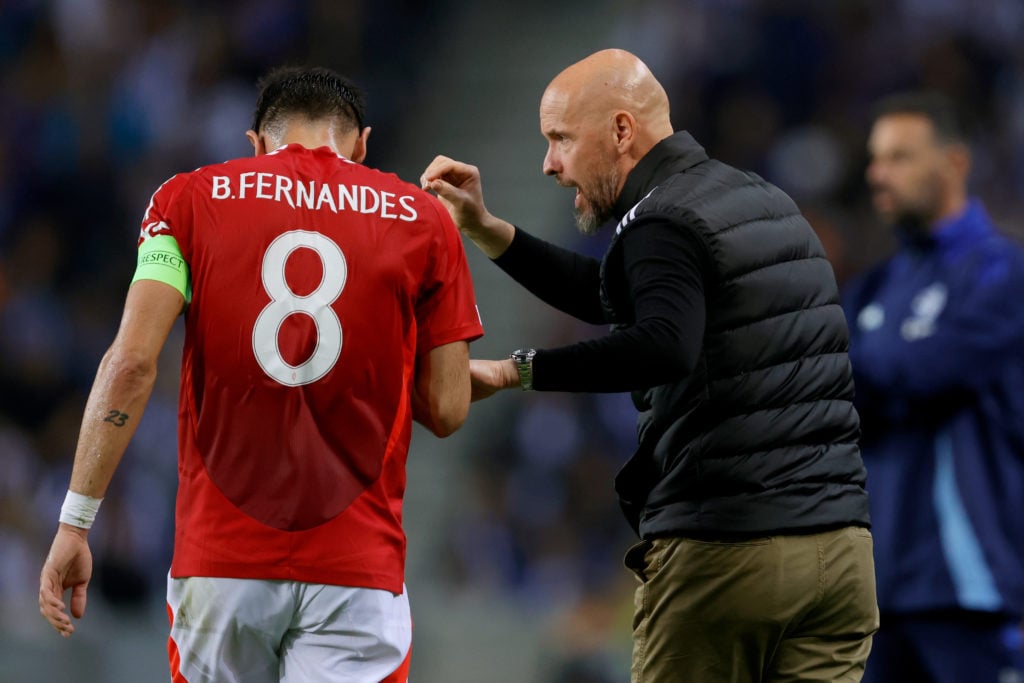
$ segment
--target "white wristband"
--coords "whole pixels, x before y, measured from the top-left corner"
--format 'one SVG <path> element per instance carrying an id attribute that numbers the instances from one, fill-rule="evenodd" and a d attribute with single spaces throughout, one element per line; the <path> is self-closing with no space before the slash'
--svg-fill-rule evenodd
<path id="1" fill-rule="evenodd" d="M 69 490 L 61 509 L 59 522 L 86 529 L 90 529 L 103 499 L 86 496 Z"/>

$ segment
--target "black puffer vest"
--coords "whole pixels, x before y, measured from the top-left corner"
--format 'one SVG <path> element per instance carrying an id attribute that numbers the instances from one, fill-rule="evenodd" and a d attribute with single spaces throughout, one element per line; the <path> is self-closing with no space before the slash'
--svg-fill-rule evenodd
<path id="1" fill-rule="evenodd" d="M 848 334 L 834 276 L 821 244 L 793 201 L 782 191 L 756 176 L 710 159 L 689 134 L 681 131 L 656 145 L 631 172 L 615 208 L 621 221 L 601 267 L 602 300 L 613 323 L 626 326 L 634 322 L 622 266 L 621 235 L 641 216 L 655 217 L 696 233 L 706 249 L 710 271 L 705 276 L 706 326 L 697 369 L 684 380 L 632 394 L 639 412 L 639 449 L 619 474 L 615 484 L 626 516 L 641 536 L 737 537 L 807 532 L 869 523 L 864 467 L 858 450 L 859 420 L 852 403 L 853 383 L 847 354 Z"/>

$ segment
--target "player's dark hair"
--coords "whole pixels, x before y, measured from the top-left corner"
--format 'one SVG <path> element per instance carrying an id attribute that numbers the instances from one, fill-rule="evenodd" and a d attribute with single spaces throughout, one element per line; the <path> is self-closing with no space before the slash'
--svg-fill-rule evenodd
<path id="1" fill-rule="evenodd" d="M 875 106 L 873 120 L 889 115 L 902 114 L 913 114 L 923 116 L 930 120 L 933 125 L 936 140 L 943 143 L 967 143 L 968 133 L 964 122 L 952 100 L 942 93 L 931 91 L 916 91 L 893 94 L 883 99 Z"/>
<path id="2" fill-rule="evenodd" d="M 353 128 L 361 132 L 366 112 L 365 96 L 362 90 L 352 81 L 329 69 L 321 67 L 284 66 L 273 69 L 259 81 L 258 86 L 260 90 L 251 128 L 259 134 L 260 127 L 275 123 L 287 116 L 299 115 L 311 120 L 338 118 L 345 130 Z"/>

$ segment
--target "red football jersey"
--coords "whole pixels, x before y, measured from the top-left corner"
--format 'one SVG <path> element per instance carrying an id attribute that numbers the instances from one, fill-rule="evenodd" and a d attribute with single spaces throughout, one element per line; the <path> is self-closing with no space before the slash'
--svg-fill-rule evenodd
<path id="1" fill-rule="evenodd" d="M 411 434 L 411 393 L 416 355 L 452 341 L 476 339 L 482 332 L 461 237 L 439 200 L 398 178 L 342 158 L 329 149 L 288 145 L 270 154 L 213 165 L 171 178 L 155 193 L 144 218 L 140 243 L 160 233 L 174 236 L 191 271 L 192 298 L 187 308 L 179 409 L 179 484 L 172 577 L 207 576 L 295 580 L 402 591 L 406 540 L 401 525 L 407 451 Z"/>

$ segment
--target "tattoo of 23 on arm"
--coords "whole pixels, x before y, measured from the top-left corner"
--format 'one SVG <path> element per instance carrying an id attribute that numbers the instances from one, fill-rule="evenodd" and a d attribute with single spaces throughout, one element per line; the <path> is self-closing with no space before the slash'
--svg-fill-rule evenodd
<path id="1" fill-rule="evenodd" d="M 104 422 L 108 422 L 117 427 L 124 427 L 130 415 L 115 409 L 113 409 L 108 411 L 107 416 L 103 420 Z"/>

